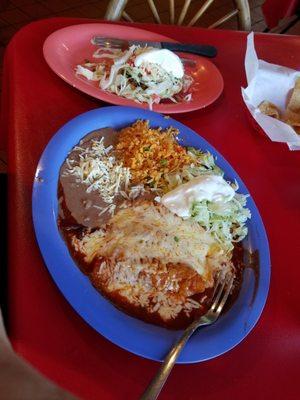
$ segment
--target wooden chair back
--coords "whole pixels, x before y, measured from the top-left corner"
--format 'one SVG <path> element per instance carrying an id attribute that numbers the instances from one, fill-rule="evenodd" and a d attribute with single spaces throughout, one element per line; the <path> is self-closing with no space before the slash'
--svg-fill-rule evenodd
<path id="1" fill-rule="evenodd" d="M 169 0 L 169 20 L 170 24 L 175 24 L 180 25 L 184 24 L 188 26 L 192 26 L 196 24 L 214 2 L 216 0 L 206 0 L 200 4 L 199 8 L 190 20 L 185 23 L 185 19 L 192 1 L 193 0 L 185 0 L 178 17 L 175 14 L 175 0 Z M 248 0 L 233 0 L 234 9 L 211 24 L 208 28 L 215 28 L 234 17 L 237 17 L 238 21 L 238 29 L 248 31 L 251 29 L 251 20 Z M 125 8 L 130 3 L 129 0 L 111 0 L 108 5 L 107 10 L 105 15 L 105 19 L 114 21 L 123 18 L 130 22 L 134 22 L 133 17 L 126 12 Z M 147 0 L 148 5 L 154 18 L 154 22 L 161 24 L 161 19 L 154 0 Z"/>

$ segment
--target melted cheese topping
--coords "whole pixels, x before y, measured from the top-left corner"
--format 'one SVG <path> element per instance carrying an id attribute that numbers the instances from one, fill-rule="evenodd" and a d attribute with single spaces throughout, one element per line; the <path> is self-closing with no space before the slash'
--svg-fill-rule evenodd
<path id="1" fill-rule="evenodd" d="M 205 289 L 213 286 L 215 273 L 220 270 L 227 272 L 232 266 L 229 260 L 220 247 L 208 233 L 196 223 L 182 219 L 168 211 L 164 206 L 152 204 L 151 202 L 143 201 L 119 210 L 111 219 L 110 223 L 105 228 L 86 235 L 81 239 L 73 238 L 73 247 L 85 256 L 85 261 L 102 260 L 94 273 L 92 280 L 107 293 L 117 293 L 127 299 L 130 304 L 145 307 L 150 314 L 156 312 L 165 320 L 175 318 L 182 311 L 188 315 L 192 309 L 201 307 L 199 303 L 189 297 L 196 293 L 202 293 Z"/>
<path id="2" fill-rule="evenodd" d="M 124 208 L 118 211 L 112 218 L 104 236 L 93 236 L 84 239 L 89 244 L 84 246 L 84 253 L 89 261 L 95 255 L 107 257 L 120 258 L 120 257 L 130 259 L 134 261 L 144 258 L 150 258 L 154 257 L 164 263 L 183 263 L 194 269 L 199 274 L 208 279 L 208 273 L 206 263 L 206 257 L 215 242 L 211 236 L 197 223 L 189 221 L 184 221 L 171 213 L 164 206 L 149 204 L 145 202 L 137 206 Z"/>
<path id="3" fill-rule="evenodd" d="M 116 292 L 121 296 L 128 300 L 132 305 L 139 306 L 146 308 L 149 313 L 158 313 L 162 319 L 166 321 L 177 316 L 182 311 L 188 316 L 193 309 L 201 308 L 201 304 L 193 299 L 187 297 L 188 292 L 184 294 L 180 293 L 182 281 L 179 276 L 169 271 L 166 265 L 155 262 L 140 261 L 132 264 L 128 261 L 118 261 L 114 264 L 112 260 L 107 260 L 101 262 L 97 271 L 94 272 L 93 282 L 97 284 L 97 279 L 99 279 L 100 285 L 105 286 L 105 290 L 111 293 Z"/>

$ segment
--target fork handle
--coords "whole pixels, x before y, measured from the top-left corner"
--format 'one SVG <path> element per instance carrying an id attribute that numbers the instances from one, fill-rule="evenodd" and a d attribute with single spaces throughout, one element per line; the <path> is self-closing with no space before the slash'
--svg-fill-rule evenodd
<path id="1" fill-rule="evenodd" d="M 209 57 L 211 58 L 216 56 L 217 54 L 217 49 L 213 46 L 209 45 L 191 44 L 185 44 L 169 42 L 161 42 L 161 44 L 162 48 L 167 49 L 171 51 L 175 51 L 182 52 L 197 54 L 197 55 Z"/>
<path id="2" fill-rule="evenodd" d="M 198 323 L 192 324 L 184 331 L 182 335 L 174 345 L 166 357 L 164 361 L 161 365 L 158 371 L 145 391 L 140 398 L 140 400 L 156 400 L 163 387 L 176 361 L 183 348 L 188 340 L 194 332 L 199 326 L 199 322 Z"/>

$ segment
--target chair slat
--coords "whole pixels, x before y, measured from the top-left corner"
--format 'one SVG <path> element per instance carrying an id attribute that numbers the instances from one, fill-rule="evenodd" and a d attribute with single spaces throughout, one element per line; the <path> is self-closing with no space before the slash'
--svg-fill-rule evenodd
<path id="1" fill-rule="evenodd" d="M 225 22 L 229 20 L 233 17 L 237 15 L 239 11 L 237 9 L 230 12 L 224 16 L 208 27 L 210 29 L 212 29 L 219 26 Z"/>
<path id="2" fill-rule="evenodd" d="M 185 0 L 183 7 L 178 20 L 177 25 L 181 25 L 184 20 L 185 17 L 191 2 L 191 0 Z"/>
<path id="3" fill-rule="evenodd" d="M 128 0 L 111 0 L 106 11 L 105 16 L 104 18 L 107 20 L 111 20 L 113 21 L 118 20 L 120 19 L 125 8 L 127 4 Z"/>
<path id="4" fill-rule="evenodd" d="M 198 20 L 205 12 L 214 1 L 215 0 L 206 0 L 205 2 L 198 11 L 188 24 L 188 26 L 191 26 L 195 24 Z"/>
<path id="5" fill-rule="evenodd" d="M 238 16 L 239 29 L 246 31 L 250 31 L 251 29 L 251 17 L 249 4 L 248 0 L 235 0 L 236 5 L 238 10 L 239 11 Z"/>
<path id="6" fill-rule="evenodd" d="M 150 8 L 154 17 L 155 21 L 160 24 L 161 24 L 161 22 L 157 9 L 153 0 L 147 0 Z"/>
<path id="7" fill-rule="evenodd" d="M 134 22 L 134 21 L 129 14 L 125 11 L 123 11 L 122 16 L 126 21 L 130 22 Z"/>
<path id="8" fill-rule="evenodd" d="M 174 0 L 169 0 L 170 10 L 170 23 L 173 24 L 174 24 L 175 20 L 175 13 Z"/>
<path id="9" fill-rule="evenodd" d="M 237 15 L 238 23 L 238 28 L 241 30 L 247 31 L 251 30 L 251 18 L 250 13 L 249 0 L 233 0 L 235 7 L 237 8 L 209 26 L 209 28 L 213 28 L 217 27 L 231 18 Z M 134 22 L 132 17 L 124 10 L 129 0 L 110 0 L 107 9 L 105 16 L 105 19 L 114 21 L 121 19 L 121 17 L 130 22 Z M 205 0 L 200 8 L 186 26 L 192 26 L 200 19 L 214 1 L 215 0 Z M 182 25 L 185 19 L 192 1 L 193 0 L 184 0 L 184 2 L 176 25 Z M 147 0 L 150 9 L 154 18 L 155 22 L 161 24 L 161 19 L 154 0 Z M 169 0 L 169 22 L 174 25 L 176 12 L 175 5 L 175 0 Z M 163 14 L 166 14 L 168 11 L 164 8 Z"/>

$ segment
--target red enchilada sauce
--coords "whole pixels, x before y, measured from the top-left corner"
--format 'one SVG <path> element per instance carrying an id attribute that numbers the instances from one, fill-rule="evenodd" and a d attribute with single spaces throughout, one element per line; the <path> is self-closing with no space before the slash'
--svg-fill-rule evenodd
<path id="1" fill-rule="evenodd" d="M 93 284 L 100 293 L 110 301 L 118 308 L 129 315 L 140 319 L 146 322 L 162 326 L 171 329 L 182 329 L 189 325 L 193 320 L 207 312 L 210 306 L 213 292 L 213 288 L 207 289 L 203 292 L 194 295 L 190 297 L 200 303 L 201 307 L 197 309 L 192 309 L 189 317 L 183 312 L 179 313 L 177 317 L 166 322 L 162 319 L 158 313 L 147 313 L 143 307 L 134 305 L 117 292 L 108 293 L 101 289 L 101 285 L 96 281 L 94 272 L 98 270 L 102 258 L 97 258 L 88 264 L 84 259 L 84 255 L 74 249 L 72 245 L 72 237 L 82 238 L 85 233 L 87 228 L 77 224 L 67 208 L 63 199 L 60 205 L 63 210 L 64 218 L 59 217 L 58 223 L 61 233 L 65 240 L 72 257 L 83 273 L 88 276 Z M 244 265 L 244 259 L 245 251 L 241 243 L 236 243 L 232 255 L 232 261 L 235 267 L 235 275 L 234 286 L 226 305 L 225 312 L 230 308 L 238 296 L 242 284 Z M 61 186 L 59 189 L 59 197 L 62 198 L 61 193 Z M 252 269 L 258 271 L 257 267 Z"/>

